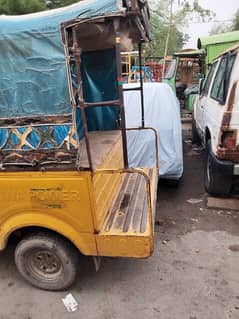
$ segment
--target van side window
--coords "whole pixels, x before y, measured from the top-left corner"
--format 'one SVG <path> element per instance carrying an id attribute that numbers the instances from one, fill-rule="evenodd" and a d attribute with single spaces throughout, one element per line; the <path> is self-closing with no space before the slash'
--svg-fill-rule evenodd
<path id="1" fill-rule="evenodd" d="M 218 62 L 217 61 L 213 63 L 212 66 L 211 66 L 206 79 L 205 82 L 202 93 L 202 95 L 205 95 L 205 97 L 208 93 L 210 86 L 214 73 L 215 70 Z"/>
<path id="2" fill-rule="evenodd" d="M 224 82 L 226 74 L 227 61 L 227 57 L 223 57 L 218 68 L 214 81 L 211 92 L 211 96 L 212 98 L 221 102 L 223 101 L 224 91 Z"/>
<path id="3" fill-rule="evenodd" d="M 220 63 L 211 92 L 211 97 L 216 100 L 221 104 L 225 103 L 226 98 L 229 84 L 230 76 L 235 58 L 235 54 L 233 55 L 228 55 L 225 57 L 223 57 Z"/>

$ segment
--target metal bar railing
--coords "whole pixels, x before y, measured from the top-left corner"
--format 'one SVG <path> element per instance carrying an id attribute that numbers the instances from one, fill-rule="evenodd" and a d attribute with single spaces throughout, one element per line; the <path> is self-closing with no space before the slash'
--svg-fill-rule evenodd
<path id="1" fill-rule="evenodd" d="M 139 52 L 139 60 L 140 76 L 140 89 L 141 105 L 141 124 L 143 128 L 145 125 L 145 115 L 144 104 L 144 100 L 143 83 L 143 79 L 142 62 L 142 46 L 140 42 L 138 46 Z"/>
<path id="2" fill-rule="evenodd" d="M 97 102 L 84 102 L 84 106 L 87 108 L 88 107 L 95 107 L 110 106 L 119 106 L 120 104 L 120 100 L 118 99 L 114 100 L 107 101 Z"/>
<path id="3" fill-rule="evenodd" d="M 83 91 L 81 73 L 81 54 L 82 52 L 78 42 L 76 30 L 77 29 L 73 28 L 73 54 L 75 58 L 76 74 L 77 77 L 78 91 L 79 107 L 80 105 L 82 119 L 83 127 L 85 138 L 86 147 L 90 169 L 92 170 L 93 168 L 92 161 L 92 157 L 90 147 L 88 129 L 87 124 L 87 120 L 85 111 L 85 107 L 83 95 Z"/>
<path id="4" fill-rule="evenodd" d="M 154 134 L 155 140 L 155 147 L 156 163 L 156 168 L 159 169 L 159 152 L 158 133 L 156 129 L 152 127 L 139 127 L 137 128 L 126 128 L 126 131 L 141 130 L 152 130 Z"/>
<path id="5" fill-rule="evenodd" d="M 120 114 L 122 138 L 123 151 L 124 165 L 125 168 L 128 168 L 128 158 L 127 145 L 126 126 L 125 113 L 123 95 L 122 71 L 121 56 L 121 50 L 120 43 L 121 45 L 120 24 L 120 18 L 116 17 L 118 18 L 114 18 L 113 22 L 115 37 L 116 62 L 117 71 L 118 87 L 119 92 L 120 108 Z"/>

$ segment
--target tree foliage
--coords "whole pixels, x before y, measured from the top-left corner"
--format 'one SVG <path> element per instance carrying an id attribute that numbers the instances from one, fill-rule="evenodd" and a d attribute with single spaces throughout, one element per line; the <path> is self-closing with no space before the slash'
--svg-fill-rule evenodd
<path id="1" fill-rule="evenodd" d="M 214 35 L 222 33 L 229 32 L 231 31 L 231 26 L 229 26 L 224 24 L 221 24 L 213 26 L 209 33 L 209 35 Z"/>
<path id="2" fill-rule="evenodd" d="M 0 14 L 17 15 L 41 11 L 48 9 L 51 9 L 66 6 L 74 3 L 80 1 L 78 0 L 0 0 Z"/>
<path id="3" fill-rule="evenodd" d="M 239 9 L 238 9 L 235 14 L 233 19 L 232 23 L 228 24 L 224 24 L 222 23 L 218 25 L 214 26 L 213 27 L 209 33 L 211 35 L 213 35 L 228 32 L 232 31 L 236 31 L 239 30 Z"/>
<path id="4" fill-rule="evenodd" d="M 17 15 L 45 10 L 46 9 L 46 5 L 45 0 L 0 0 L 0 14 Z"/>
<path id="5" fill-rule="evenodd" d="M 79 1 L 81 0 L 48 0 L 47 2 L 46 0 L 46 5 L 48 9 L 52 9 L 61 7 L 70 5 Z"/>
<path id="6" fill-rule="evenodd" d="M 238 9 L 235 14 L 234 17 L 232 27 L 232 31 L 234 31 L 239 30 L 239 9 Z"/>
<path id="7" fill-rule="evenodd" d="M 209 10 L 205 9 L 199 5 L 198 0 L 189 1 L 183 0 L 179 1 L 173 0 L 151 0 L 151 21 L 153 37 L 153 41 L 147 51 L 147 54 L 153 56 L 164 56 L 165 50 L 165 44 L 168 38 L 168 43 L 167 54 L 171 54 L 176 51 L 182 49 L 185 43 L 189 40 L 189 36 L 181 31 L 180 30 L 188 24 L 191 19 L 197 19 L 203 21 L 211 19 L 213 17 L 213 13 Z"/>

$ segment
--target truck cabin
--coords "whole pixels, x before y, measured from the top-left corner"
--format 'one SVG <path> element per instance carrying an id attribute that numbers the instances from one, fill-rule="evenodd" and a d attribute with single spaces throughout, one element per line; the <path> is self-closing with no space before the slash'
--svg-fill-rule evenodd
<path id="1" fill-rule="evenodd" d="M 173 58 L 163 78 L 163 82 L 168 83 L 176 94 L 180 102 L 181 108 L 190 107 L 188 104 L 189 96 L 193 94 L 197 94 L 198 90 L 199 80 L 204 76 L 204 72 L 205 50 L 198 50 L 186 49 L 178 53 L 174 53 Z"/>

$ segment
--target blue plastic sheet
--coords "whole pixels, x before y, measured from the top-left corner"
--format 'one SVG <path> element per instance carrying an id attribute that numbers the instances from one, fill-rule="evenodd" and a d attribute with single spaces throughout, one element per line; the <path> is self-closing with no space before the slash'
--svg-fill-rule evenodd
<path id="1" fill-rule="evenodd" d="M 82 65 L 81 69 L 84 92 L 84 98 L 86 102 L 98 102 L 114 100 L 118 98 L 117 77 L 117 71 L 115 55 L 115 49 L 110 49 L 108 50 L 96 51 L 83 54 L 82 59 Z M 102 130 L 112 130 L 117 128 L 117 122 L 119 111 L 118 107 L 101 107 L 89 109 L 87 111 L 87 121 L 89 131 Z"/>
<path id="2" fill-rule="evenodd" d="M 71 114 L 72 110 L 68 86 L 64 47 L 61 38 L 60 27 L 61 23 L 78 17 L 82 19 L 119 11 L 118 0 L 87 0 L 68 7 L 34 14 L 13 17 L 5 16 L 0 16 L 0 118 L 8 118 Z M 114 49 L 96 52 L 84 53 L 82 57 L 83 62 L 81 71 L 83 79 L 84 97 L 87 102 L 95 102 L 117 99 L 117 76 Z M 26 143 L 22 146 L 22 150 L 29 149 L 51 148 L 60 147 L 69 133 L 71 127 L 64 125 L 53 126 L 47 125 L 36 128 L 27 136 Z M 88 130 L 109 130 L 117 128 L 118 109 L 110 107 L 87 110 Z M 26 127 L 18 127 L 15 132 L 11 129 L 0 128 L 0 149 L 10 150 L 17 149 L 20 141 L 19 137 L 25 133 Z M 76 119 L 79 138 L 83 137 L 83 131 L 80 111 L 77 110 Z M 50 142 L 42 143 L 41 138 L 50 128 L 54 131 L 52 135 L 54 143 Z M 76 86 L 76 71 L 72 68 L 72 84 Z"/>
<path id="3" fill-rule="evenodd" d="M 66 114 L 71 113 L 71 107 L 67 83 L 65 58 L 63 46 L 60 33 L 60 23 L 77 17 L 86 18 L 103 15 L 108 12 L 120 11 L 116 0 L 87 0 L 65 8 L 53 10 L 35 14 L 14 17 L 0 16 L 0 118 L 19 117 L 33 115 L 47 115 Z"/>

